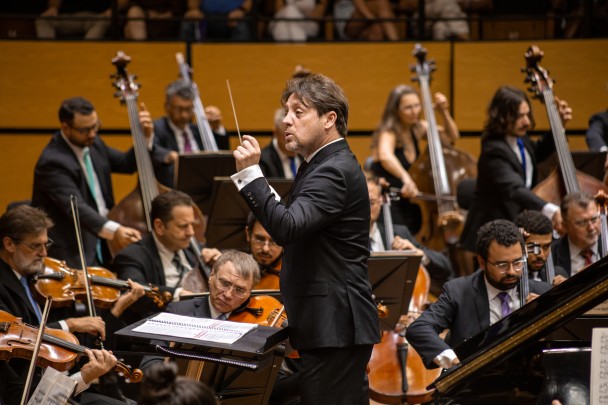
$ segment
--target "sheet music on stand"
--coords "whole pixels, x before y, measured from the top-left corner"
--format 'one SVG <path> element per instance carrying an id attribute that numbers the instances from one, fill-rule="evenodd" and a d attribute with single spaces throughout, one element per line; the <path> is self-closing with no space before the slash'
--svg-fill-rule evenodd
<path id="1" fill-rule="evenodd" d="M 380 319 L 380 326 L 381 330 L 393 330 L 402 314 L 406 314 L 411 300 L 420 264 L 422 259 L 421 255 L 413 251 L 398 251 L 372 252 L 368 262 L 368 274 L 370 282 L 372 286 L 372 292 L 376 302 L 381 302 L 388 307 L 388 317 L 384 319 Z"/>

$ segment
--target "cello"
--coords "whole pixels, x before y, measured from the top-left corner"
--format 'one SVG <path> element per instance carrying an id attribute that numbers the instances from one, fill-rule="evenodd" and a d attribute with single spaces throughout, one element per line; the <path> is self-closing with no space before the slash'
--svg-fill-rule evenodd
<path id="1" fill-rule="evenodd" d="M 559 175 L 556 169 L 544 180 L 537 185 L 533 190 L 536 195 L 548 202 L 559 205 L 564 195 L 576 192 L 582 192 L 594 196 L 599 190 L 608 191 L 604 183 L 588 175 L 576 170 L 565 134 L 565 130 L 561 120 L 553 90 L 554 81 L 549 75 L 547 71 L 538 64 L 545 54 L 535 45 L 529 47 L 525 54 L 526 66 L 522 71 L 526 73 L 525 82 L 530 84 L 529 90 L 533 93 L 533 98 L 537 98 L 545 105 L 554 141 L 560 168 Z"/>
<path id="2" fill-rule="evenodd" d="M 171 191 L 168 187 L 163 186 L 156 181 L 144 133 L 139 121 L 139 113 L 137 105 L 137 91 L 139 87 L 134 81 L 134 76 L 127 73 L 126 66 L 132 59 L 120 50 L 112 61 L 118 72 L 111 77 L 116 80 L 112 83 L 118 90 L 117 95 L 127 107 L 128 115 L 134 146 L 139 178 L 139 185 L 132 192 L 113 208 L 108 217 L 122 224 L 126 224 L 143 232 L 152 232 L 152 226 L 150 214 L 152 200 L 162 192 Z M 197 205 L 192 205 L 198 220 L 194 227 L 195 236 L 190 241 L 190 246 L 196 254 L 206 282 L 211 271 L 202 259 L 198 241 L 204 242 L 205 221 L 203 215 Z M 112 246 L 111 250 L 115 253 L 124 246 Z"/>
<path id="3" fill-rule="evenodd" d="M 405 338 L 405 330 L 419 315 L 427 305 L 430 286 L 430 278 L 425 268 L 420 265 L 407 315 L 402 315 L 395 329 L 391 331 L 383 331 L 381 343 L 374 345 L 369 364 L 369 397 L 375 401 L 387 404 L 415 404 L 430 401 L 433 391 L 426 388 L 442 373 L 440 369 L 430 370 L 426 369 L 419 354 L 408 344 Z M 393 226 L 390 208 L 390 195 L 386 192 L 382 208 L 384 220 L 386 244 L 390 247 L 394 238 Z"/>
<path id="4" fill-rule="evenodd" d="M 454 247 L 460 238 L 464 224 L 464 217 L 453 197 L 455 188 L 459 182 L 467 178 L 475 178 L 477 174 L 477 166 L 473 156 L 447 145 L 442 145 L 435 117 L 430 88 L 431 72 L 436 69 L 434 61 L 426 61 L 427 51 L 421 44 L 416 44 L 413 53 L 417 60 L 416 65 L 411 70 L 417 74 L 413 80 L 419 83 L 425 118 L 427 125 L 427 149 L 412 165 L 409 171 L 410 175 L 420 191 L 435 196 L 434 201 L 425 201 L 419 198 L 417 202 L 422 212 L 422 226 L 416 237 L 425 246 L 435 250 L 442 250 L 445 246 Z"/>

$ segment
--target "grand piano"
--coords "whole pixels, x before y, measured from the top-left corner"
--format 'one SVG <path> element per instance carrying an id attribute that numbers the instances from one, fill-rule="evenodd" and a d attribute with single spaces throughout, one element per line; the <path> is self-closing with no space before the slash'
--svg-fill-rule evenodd
<path id="1" fill-rule="evenodd" d="M 462 404 L 551 404 L 552 399 L 559 399 L 563 405 L 585 405 L 589 403 L 590 335 L 592 327 L 608 327 L 607 317 L 600 315 L 585 315 L 585 313 L 608 299 L 608 258 L 604 258 L 492 325 L 483 332 L 467 340 L 454 349 L 461 363 L 442 374 L 432 385 L 435 390 L 434 396 L 439 403 Z M 572 340 L 562 340 L 570 336 Z"/>

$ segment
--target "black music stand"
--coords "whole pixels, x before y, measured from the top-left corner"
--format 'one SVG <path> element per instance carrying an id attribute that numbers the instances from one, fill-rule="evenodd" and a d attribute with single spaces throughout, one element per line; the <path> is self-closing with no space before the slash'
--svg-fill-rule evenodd
<path id="1" fill-rule="evenodd" d="M 235 161 L 231 151 L 218 151 L 216 152 L 203 152 L 191 154 L 180 154 L 175 167 L 175 189 L 189 194 L 197 205 L 201 210 L 203 214 L 207 215 L 210 209 L 214 178 L 218 176 L 230 176 L 236 172 Z"/>
<path id="2" fill-rule="evenodd" d="M 380 326 L 381 330 L 393 331 L 401 315 L 406 314 L 411 300 L 417 275 L 422 257 L 414 251 L 387 251 L 385 252 L 372 252 L 368 262 L 368 273 L 370 282 L 372 286 L 372 292 L 376 302 L 381 302 L 388 307 L 388 317 L 384 319 L 380 319 Z"/>
<path id="3" fill-rule="evenodd" d="M 190 362 L 199 361 L 205 362 L 196 377 L 212 387 L 221 399 L 222 405 L 263 405 L 267 404 L 276 380 L 284 355 L 284 347 L 282 343 L 286 341 L 288 336 L 287 328 L 278 328 L 259 326 L 232 344 L 210 342 L 164 335 L 157 335 L 132 331 L 148 319 L 146 318 L 116 332 L 124 350 L 129 350 L 129 345 L 138 342 L 146 342 L 162 340 L 175 344 L 171 347 L 168 345 L 154 351 L 155 346 L 150 346 L 150 352 L 162 356 L 169 356 L 177 359 L 181 374 Z"/>
<path id="4" fill-rule="evenodd" d="M 245 227 L 250 209 L 245 201 L 230 178 L 222 177 L 215 178 L 213 189 L 206 232 L 206 245 L 212 247 L 219 249 L 235 249 L 244 251 L 248 251 L 248 246 L 245 235 Z M 268 179 L 268 183 L 272 186 L 284 201 L 286 200 L 292 184 L 294 180 L 282 179 Z"/>

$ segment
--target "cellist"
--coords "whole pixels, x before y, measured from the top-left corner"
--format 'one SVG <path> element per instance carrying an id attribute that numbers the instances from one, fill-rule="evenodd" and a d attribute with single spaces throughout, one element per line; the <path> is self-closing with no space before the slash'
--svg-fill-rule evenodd
<path id="1" fill-rule="evenodd" d="M 56 224 L 72 224 L 69 199 L 71 194 L 78 198 L 82 228 L 84 254 L 87 260 L 87 265 L 103 265 L 109 256 L 105 240 L 115 240 L 123 247 L 142 238 L 139 231 L 107 219 L 107 214 L 114 205 L 111 173 L 132 173 L 137 169 L 133 149 L 126 152 L 119 151 L 106 145 L 98 135 L 101 125 L 101 121 L 92 103 L 81 97 L 74 97 L 63 101 L 59 109 L 59 119 L 62 126 L 42 152 L 35 169 L 32 200 L 32 205 L 42 208 Z M 55 242 L 49 252 L 52 257 L 65 260 L 69 267 L 81 267 L 80 258 L 75 237 L 71 226 L 58 226 L 50 229 L 50 236 Z M 142 124 L 152 152 L 152 125 Z"/>
<path id="2" fill-rule="evenodd" d="M 20 318 L 29 325 L 38 326 L 41 314 L 40 306 L 35 302 L 29 289 L 29 281 L 31 277 L 43 271 L 44 267 L 44 259 L 47 255 L 47 249 L 52 242 L 48 237 L 47 230 L 52 226 L 52 222 L 42 210 L 24 205 L 6 212 L 0 219 L 0 309 Z M 51 317 L 54 321 L 49 323 L 48 327 L 61 329 L 72 332 L 81 332 L 100 336 L 104 340 L 107 332 L 111 333 L 126 325 L 117 321 L 123 310 L 143 295 L 143 287 L 133 284 L 132 289 L 117 301 L 112 309 L 101 317 L 65 317 L 61 310 L 52 310 Z M 87 354 L 92 361 L 82 369 L 82 374 L 74 376 L 78 382 L 77 390 L 82 391 L 95 379 L 113 369 L 116 364 L 116 358 L 108 351 L 95 350 Z M 22 380 L 27 372 L 27 363 L 20 359 L 13 359 L 9 363 L 10 369 L 1 370 L 11 376 L 14 371 Z"/>
<path id="3" fill-rule="evenodd" d="M 522 90 L 509 86 L 502 86 L 495 93 L 488 109 L 488 118 L 482 134 L 482 149 L 478 164 L 478 176 L 474 194 L 460 242 L 464 248 L 474 252 L 475 248 L 476 231 L 485 223 L 495 219 L 513 220 L 519 213 L 526 209 L 542 211 L 552 222 L 555 229 L 561 229 L 561 215 L 558 205 L 546 202 L 531 191 L 537 182 L 537 174 L 536 165 L 551 155 L 555 148 L 553 138 L 550 131 L 537 142 L 530 140 L 527 131 L 534 128 L 534 120 L 529 99 Z M 559 100 L 557 104 L 561 120 L 564 124 L 572 118 L 572 110 L 565 101 Z"/>

